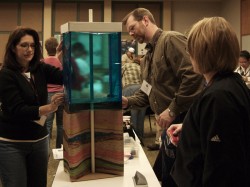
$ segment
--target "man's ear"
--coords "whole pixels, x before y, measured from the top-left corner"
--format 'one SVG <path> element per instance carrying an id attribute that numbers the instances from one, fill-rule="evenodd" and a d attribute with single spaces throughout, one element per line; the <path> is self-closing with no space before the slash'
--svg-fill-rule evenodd
<path id="1" fill-rule="evenodd" d="M 144 15 L 142 21 L 145 26 L 148 26 L 149 22 L 149 20 L 148 16 L 145 15 L 145 17 Z"/>

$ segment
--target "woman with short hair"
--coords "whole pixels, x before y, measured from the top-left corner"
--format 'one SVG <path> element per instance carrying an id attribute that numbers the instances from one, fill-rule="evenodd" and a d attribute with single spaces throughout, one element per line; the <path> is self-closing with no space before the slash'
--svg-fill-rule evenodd
<path id="1" fill-rule="evenodd" d="M 193 26 L 188 36 L 187 51 L 190 55 L 190 58 L 195 72 L 202 74 L 206 81 L 206 85 L 199 99 L 195 101 L 189 110 L 184 120 L 183 124 L 171 125 L 167 132 L 173 142 L 177 147 L 176 161 L 172 169 L 171 175 L 179 187 L 224 187 L 228 186 L 235 187 L 250 187 L 250 181 L 249 175 L 250 171 L 250 98 L 248 89 L 246 85 L 239 74 L 234 72 L 237 65 L 240 52 L 239 44 L 236 35 L 231 26 L 223 17 L 212 17 L 200 20 Z"/>

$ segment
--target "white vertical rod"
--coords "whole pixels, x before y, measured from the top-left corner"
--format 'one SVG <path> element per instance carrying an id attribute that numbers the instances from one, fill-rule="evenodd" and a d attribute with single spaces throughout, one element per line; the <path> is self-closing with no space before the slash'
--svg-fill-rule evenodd
<path id="1" fill-rule="evenodd" d="M 91 172 L 94 173 L 95 173 L 95 135 L 94 120 L 94 108 L 92 103 L 91 105 L 90 113 L 91 127 Z M 89 22 L 93 22 L 93 10 L 91 9 L 89 9 Z"/>
<path id="2" fill-rule="evenodd" d="M 93 22 L 93 9 L 89 9 L 89 22 Z"/>

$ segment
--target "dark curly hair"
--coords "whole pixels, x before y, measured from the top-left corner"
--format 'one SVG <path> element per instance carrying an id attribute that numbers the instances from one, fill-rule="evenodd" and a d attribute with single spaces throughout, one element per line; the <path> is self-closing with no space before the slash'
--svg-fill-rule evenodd
<path id="1" fill-rule="evenodd" d="M 10 35 L 8 41 L 6 45 L 6 50 L 4 56 L 3 64 L 3 68 L 6 67 L 16 71 L 20 71 L 20 73 L 23 69 L 23 68 L 20 63 L 16 60 L 16 57 L 15 50 L 14 50 L 19 43 L 22 37 L 26 36 L 24 35 L 29 35 L 33 37 L 35 45 L 34 54 L 34 56 L 29 65 L 30 67 L 29 66 L 30 71 L 34 70 L 40 62 L 40 61 L 42 58 L 42 53 L 41 46 L 38 33 L 33 29 L 32 28 L 22 27 L 17 27 Z"/>

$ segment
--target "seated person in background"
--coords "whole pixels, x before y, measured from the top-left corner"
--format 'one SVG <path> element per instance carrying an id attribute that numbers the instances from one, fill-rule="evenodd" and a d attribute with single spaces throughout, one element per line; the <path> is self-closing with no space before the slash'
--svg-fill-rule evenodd
<path id="1" fill-rule="evenodd" d="M 135 52 L 134 48 L 130 47 L 130 49 L 129 47 L 125 54 L 122 55 L 122 60 L 121 58 L 122 64 L 123 66 L 125 63 L 129 63 L 133 62 L 134 57 L 133 56 L 134 52 Z"/>
<path id="2" fill-rule="evenodd" d="M 139 90 L 140 90 L 141 84 L 141 73 L 140 64 L 139 66 L 140 61 L 138 60 L 136 60 L 131 63 L 125 63 L 122 67 L 122 76 L 123 88 L 122 90 L 123 96 L 127 96 L 126 97 L 134 95 L 135 92 Z M 136 133 L 139 139 L 142 140 L 142 139 L 144 135 L 144 119 L 147 106 L 142 108 L 131 108 L 131 125 L 133 126 Z"/>
<path id="3" fill-rule="evenodd" d="M 250 77 L 250 53 L 246 50 L 244 50 L 240 52 L 239 63 L 239 65 L 235 71 L 236 72 L 240 74 L 243 78 L 246 82 L 247 81 L 247 77 Z"/>

